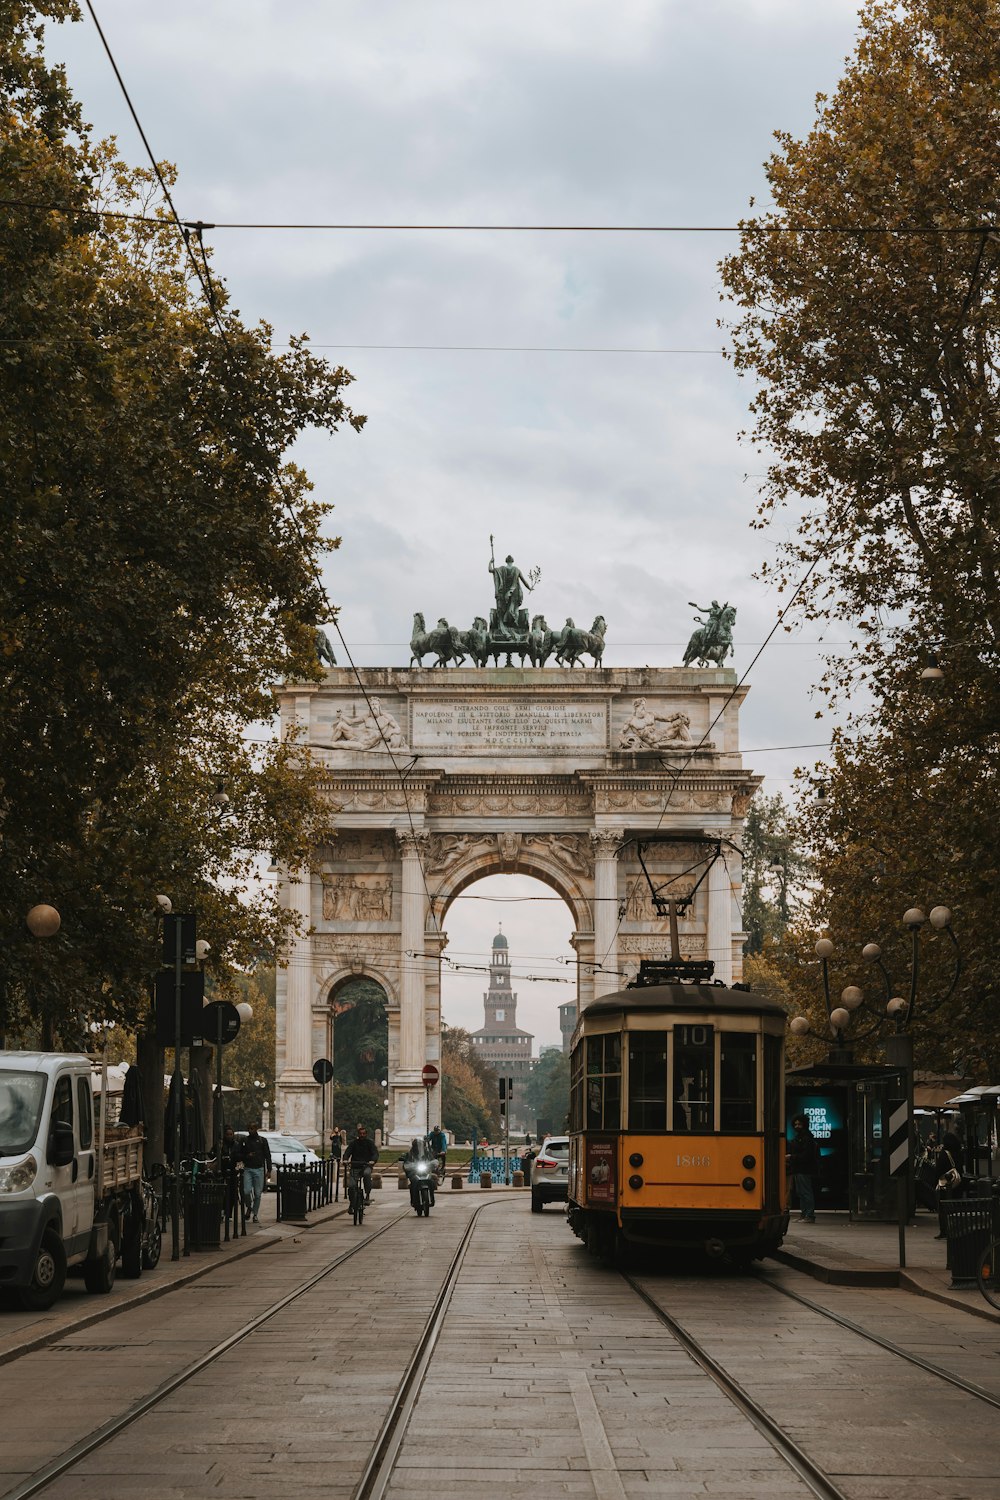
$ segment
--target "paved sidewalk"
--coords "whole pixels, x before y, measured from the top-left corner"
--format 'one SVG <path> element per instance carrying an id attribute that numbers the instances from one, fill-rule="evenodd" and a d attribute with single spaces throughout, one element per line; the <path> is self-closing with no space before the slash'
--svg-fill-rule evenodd
<path id="1" fill-rule="evenodd" d="M 11 1302 L 0 1305 L 0 1366 L 29 1351 L 100 1322 L 127 1307 L 136 1306 L 159 1297 L 179 1286 L 198 1280 L 222 1264 L 233 1261 L 297 1235 L 347 1209 L 342 1201 L 310 1213 L 306 1221 L 276 1221 L 276 1194 L 272 1192 L 263 1195 L 260 1224 L 247 1223 L 247 1233 L 222 1243 L 218 1249 L 195 1251 L 172 1262 L 169 1218 L 164 1232 L 161 1258 L 157 1267 L 134 1280 L 123 1278 L 120 1265 L 113 1290 L 105 1296 L 87 1293 L 82 1278 L 68 1277 L 64 1292 L 52 1308 L 44 1312 L 26 1312 Z"/>
<path id="2" fill-rule="evenodd" d="M 906 1268 L 899 1269 L 899 1233 L 897 1224 L 860 1221 L 851 1223 L 847 1212 L 818 1212 L 815 1224 L 792 1221 L 782 1247 L 775 1258 L 828 1283 L 845 1285 L 898 1286 L 1000 1323 L 1000 1313 L 990 1307 L 977 1289 L 959 1289 L 951 1287 L 951 1273 L 946 1268 L 946 1243 L 935 1238 L 939 1227 L 936 1215 L 920 1211 L 914 1223 L 907 1226 L 905 1240 Z"/>

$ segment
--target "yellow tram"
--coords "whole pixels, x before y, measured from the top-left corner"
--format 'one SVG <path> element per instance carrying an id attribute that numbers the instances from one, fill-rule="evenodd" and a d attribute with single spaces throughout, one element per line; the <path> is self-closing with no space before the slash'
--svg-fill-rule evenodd
<path id="1" fill-rule="evenodd" d="M 784 1010 L 749 991 L 713 983 L 640 983 L 640 987 L 597 999 L 581 1013 L 572 1041 L 568 1218 L 573 1231 L 606 1263 L 613 1263 L 631 1245 L 693 1250 L 745 1264 L 778 1248 L 788 1225 L 784 1159 Z"/>

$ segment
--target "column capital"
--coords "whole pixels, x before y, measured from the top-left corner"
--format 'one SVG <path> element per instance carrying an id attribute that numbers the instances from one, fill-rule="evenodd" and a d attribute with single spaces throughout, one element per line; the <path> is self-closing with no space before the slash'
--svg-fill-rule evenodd
<path id="1" fill-rule="evenodd" d="M 589 837 L 597 858 L 609 858 L 614 856 L 622 842 L 622 830 L 602 828 L 590 830 Z"/>
<path id="2" fill-rule="evenodd" d="M 408 855 L 412 857 L 420 858 L 426 854 L 430 835 L 425 829 L 395 829 L 395 836 L 404 857 Z"/>

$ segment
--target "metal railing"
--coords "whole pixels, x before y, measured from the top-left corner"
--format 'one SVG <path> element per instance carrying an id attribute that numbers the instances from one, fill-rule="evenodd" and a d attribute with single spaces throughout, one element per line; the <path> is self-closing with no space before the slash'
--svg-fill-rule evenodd
<path id="1" fill-rule="evenodd" d="M 336 1169 L 340 1164 L 331 1159 L 305 1165 L 293 1164 L 279 1164 L 275 1170 L 277 1209 L 277 1220 L 300 1219 L 307 1213 L 330 1203 L 334 1200 Z"/>

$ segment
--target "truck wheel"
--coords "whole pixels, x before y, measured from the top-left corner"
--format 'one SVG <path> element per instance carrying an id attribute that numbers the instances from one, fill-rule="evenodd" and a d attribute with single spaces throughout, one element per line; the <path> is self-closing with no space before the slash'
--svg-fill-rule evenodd
<path id="1" fill-rule="evenodd" d="M 103 1257 L 93 1262 L 87 1262 L 84 1266 L 84 1282 L 89 1293 L 104 1294 L 111 1292 L 115 1282 L 117 1261 L 117 1247 L 110 1232 Z"/>
<path id="2" fill-rule="evenodd" d="M 537 1189 L 531 1189 L 531 1211 L 534 1213 L 541 1213 L 543 1210 L 543 1200 Z"/>
<path id="3" fill-rule="evenodd" d="M 19 1300 L 27 1311 L 43 1311 L 52 1306 L 63 1290 L 67 1270 L 65 1248 L 57 1232 L 50 1227 L 43 1234 L 35 1260 L 29 1285 L 19 1291 Z"/>

